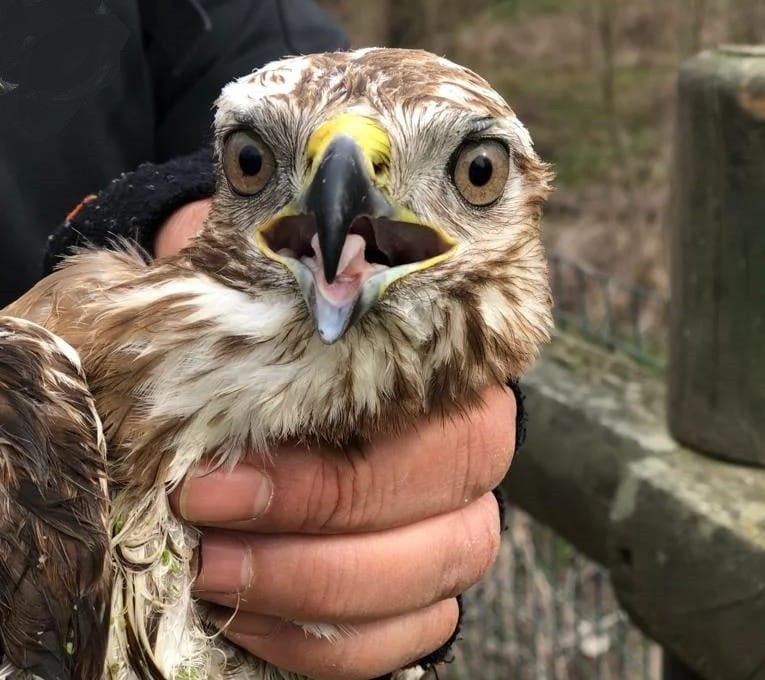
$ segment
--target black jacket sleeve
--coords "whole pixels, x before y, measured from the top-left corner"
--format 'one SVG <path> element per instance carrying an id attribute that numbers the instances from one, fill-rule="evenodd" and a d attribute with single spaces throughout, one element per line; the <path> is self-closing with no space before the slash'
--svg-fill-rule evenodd
<path id="1" fill-rule="evenodd" d="M 140 0 L 139 5 L 142 71 L 148 74 L 150 87 L 140 88 L 141 97 L 151 97 L 152 119 L 143 120 L 143 125 L 152 129 L 153 153 L 135 170 L 116 178 L 95 196 L 72 196 L 68 207 L 79 204 L 49 237 L 44 258 L 44 276 L 75 246 L 85 244 L 105 246 L 116 236 L 128 237 L 150 252 L 158 228 L 173 211 L 185 203 L 211 194 L 214 189 L 208 142 L 211 138 L 212 105 L 223 86 L 229 81 L 271 61 L 290 54 L 337 50 L 348 46 L 342 29 L 311 0 Z M 90 187 L 90 193 L 99 190 L 99 185 Z M 203 144 L 207 149 L 196 152 Z"/>
<path id="2" fill-rule="evenodd" d="M 347 39 L 337 23 L 311 0 L 161 0 L 140 0 L 140 5 L 144 35 L 145 52 L 152 78 L 155 104 L 156 162 L 193 151 L 211 138 L 211 106 L 225 83 L 271 61 L 289 55 L 338 50 L 347 47 Z"/>

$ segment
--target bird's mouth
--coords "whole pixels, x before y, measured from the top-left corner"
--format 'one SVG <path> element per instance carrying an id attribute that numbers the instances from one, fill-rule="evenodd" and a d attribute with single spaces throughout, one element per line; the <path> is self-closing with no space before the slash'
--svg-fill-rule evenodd
<path id="1" fill-rule="evenodd" d="M 265 255 L 287 267 L 297 279 L 322 342 L 334 343 L 383 296 L 391 284 L 404 276 L 439 264 L 456 252 L 457 242 L 439 226 L 429 224 L 411 211 L 390 199 L 385 168 L 391 164 L 390 139 L 377 122 L 354 114 L 342 114 L 319 127 L 309 139 L 306 149 L 307 175 L 305 185 L 292 202 L 270 220 L 255 229 L 255 243 Z"/>
<path id="2" fill-rule="evenodd" d="M 314 318 L 320 338 L 327 343 L 334 342 L 379 299 L 393 282 L 408 274 L 434 266 L 450 256 L 456 247 L 454 241 L 439 228 L 416 222 L 364 215 L 353 218 L 347 230 L 331 281 L 328 280 L 320 242 L 317 218 L 312 214 L 288 214 L 274 219 L 257 231 L 256 240 L 264 254 L 286 266 L 295 275 Z"/>
<path id="3" fill-rule="evenodd" d="M 447 253 L 454 246 L 439 230 L 419 223 L 396 220 L 384 217 L 357 216 L 350 224 L 346 236 L 360 236 L 364 246 L 363 257 L 368 264 L 391 268 L 424 262 Z M 306 258 L 321 257 L 321 253 L 316 251 L 317 244 L 314 237 L 318 237 L 317 222 L 314 215 L 291 215 L 275 219 L 261 231 L 264 243 L 273 253 L 299 260 Z"/>

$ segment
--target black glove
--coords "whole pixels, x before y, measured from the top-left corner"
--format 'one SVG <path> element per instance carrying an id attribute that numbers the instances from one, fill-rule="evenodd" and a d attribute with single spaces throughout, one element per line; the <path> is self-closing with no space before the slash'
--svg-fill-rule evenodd
<path id="1" fill-rule="evenodd" d="M 185 204 L 212 195 L 215 187 L 211 148 L 206 147 L 193 154 L 177 158 L 162 164 L 144 163 L 132 172 L 122 174 L 96 195 L 86 197 L 69 215 L 65 221 L 49 236 L 44 262 L 44 274 L 48 275 L 59 261 L 76 246 L 90 245 L 98 247 L 108 247 L 115 237 L 123 237 L 135 242 L 148 252 L 152 253 L 154 240 L 160 227 L 173 212 Z"/>

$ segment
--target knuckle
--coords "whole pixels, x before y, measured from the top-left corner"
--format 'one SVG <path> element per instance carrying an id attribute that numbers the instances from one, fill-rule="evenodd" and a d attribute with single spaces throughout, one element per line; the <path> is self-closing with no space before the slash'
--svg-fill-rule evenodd
<path id="1" fill-rule="evenodd" d="M 312 523 L 322 532 L 335 532 L 362 528 L 371 521 L 382 506 L 381 495 L 376 487 L 374 467 L 367 461 L 362 450 L 350 450 L 341 457 L 322 466 L 321 484 L 313 511 Z"/>
<path id="2" fill-rule="evenodd" d="M 351 644 L 346 640 L 322 645 L 322 654 L 312 654 L 310 677 L 316 680 L 366 680 L 370 677 L 369 662 L 363 650 L 369 640 L 357 640 L 358 644 Z"/>
<path id="3" fill-rule="evenodd" d="M 507 471 L 513 456 L 515 444 L 515 419 L 506 413 L 494 414 L 487 414 L 477 426 L 481 429 L 476 434 L 476 446 L 480 448 L 481 460 L 489 474 L 489 478 L 497 484 Z"/>
<path id="4" fill-rule="evenodd" d="M 357 665 L 346 656 L 333 654 L 318 661 L 318 668 L 310 675 L 317 680 L 368 680 L 368 674 L 359 669 Z"/>
<path id="5" fill-rule="evenodd" d="M 483 559 L 478 562 L 475 582 L 482 579 L 493 566 L 498 556 L 501 544 L 501 538 L 500 529 L 498 521 L 492 521 L 486 523 L 487 529 L 484 533 L 484 550 L 480 555 Z M 492 511 L 498 520 L 498 512 L 496 509 L 496 503 Z"/>
<path id="6" fill-rule="evenodd" d="M 515 445 L 515 403 L 512 395 L 507 395 L 503 391 L 492 391 L 487 397 L 481 410 L 468 420 L 465 433 L 466 459 L 464 498 L 472 500 L 476 499 L 499 484 L 507 473 L 513 457 Z"/>
<path id="7" fill-rule="evenodd" d="M 432 645 L 431 651 L 437 649 L 449 639 L 455 630 L 459 622 L 459 606 L 456 599 L 452 597 L 444 601 L 440 602 L 436 614 L 437 618 L 436 635 L 435 644 Z"/>
<path id="8" fill-rule="evenodd" d="M 329 485 L 327 466 L 323 464 L 317 466 L 315 474 L 311 475 L 310 480 L 307 485 L 309 492 L 299 497 L 302 501 L 299 513 L 294 513 L 301 518 L 297 528 L 300 533 L 308 533 L 316 529 L 320 529 L 326 521 L 327 513 L 321 509 L 333 503 L 328 495 L 333 487 Z"/>
<path id="9" fill-rule="evenodd" d="M 493 444 L 496 450 L 506 456 L 511 456 L 515 446 L 517 408 L 514 396 L 503 388 L 495 397 L 487 402 L 488 410 L 485 415 L 489 425 L 489 429 L 493 435 Z"/>
<path id="10" fill-rule="evenodd" d="M 459 622 L 459 608 L 456 598 L 451 597 L 436 603 L 427 609 L 425 616 L 419 617 L 417 629 L 411 631 L 410 640 L 410 648 L 405 655 L 408 661 L 412 662 L 429 654 L 443 646 L 453 634 Z"/>
<path id="11" fill-rule="evenodd" d="M 448 560 L 442 580 L 444 587 L 443 597 L 452 597 L 460 594 L 482 579 L 496 560 L 500 546 L 500 534 L 499 519 L 495 501 L 492 494 L 488 494 L 460 512 L 461 520 L 461 530 L 454 532 L 452 542 L 448 549 L 448 555 L 453 558 Z"/>
<path id="12" fill-rule="evenodd" d="M 297 577 L 297 581 L 305 585 L 295 590 L 301 591 L 296 603 L 297 615 L 311 621 L 335 621 L 345 619 L 351 611 L 353 603 L 353 590 L 349 590 L 345 585 L 358 581 L 353 576 L 359 572 L 357 552 L 349 548 L 340 548 L 327 555 L 323 555 L 320 551 L 308 550 L 304 561 L 305 567 Z"/>
<path id="13" fill-rule="evenodd" d="M 487 494 L 478 503 L 478 514 L 476 531 L 479 548 L 476 552 L 476 581 L 481 579 L 488 571 L 494 563 L 498 554 L 501 542 L 501 536 L 497 504 L 493 494 Z"/>
<path id="14" fill-rule="evenodd" d="M 340 468 L 336 461 L 325 459 L 318 468 L 316 477 L 307 498 L 307 505 L 302 530 L 310 532 L 315 530 L 322 533 L 329 532 L 343 526 L 347 509 L 346 493 L 344 488 L 345 484 Z"/>

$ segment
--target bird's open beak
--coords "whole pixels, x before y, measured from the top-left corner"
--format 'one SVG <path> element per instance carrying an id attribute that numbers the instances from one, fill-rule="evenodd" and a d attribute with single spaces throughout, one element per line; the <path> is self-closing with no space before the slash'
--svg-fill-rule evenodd
<path id="1" fill-rule="evenodd" d="M 267 256 L 283 264 L 295 275 L 314 319 L 319 336 L 326 344 L 337 341 L 352 323 L 365 314 L 393 282 L 410 273 L 434 266 L 449 257 L 456 250 L 456 242 L 440 227 L 424 223 L 414 213 L 392 202 L 387 192 L 388 170 L 390 166 L 390 143 L 386 132 L 372 119 L 352 114 L 344 114 L 323 124 L 313 134 L 306 147 L 306 158 L 310 169 L 305 187 L 294 202 L 256 230 L 256 244 Z"/>

